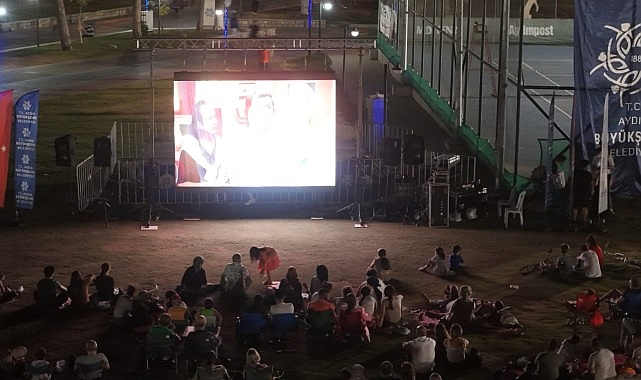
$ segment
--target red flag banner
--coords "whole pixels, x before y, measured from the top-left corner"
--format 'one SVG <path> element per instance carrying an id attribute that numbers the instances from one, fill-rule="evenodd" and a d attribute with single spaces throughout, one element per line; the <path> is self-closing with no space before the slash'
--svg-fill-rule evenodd
<path id="1" fill-rule="evenodd" d="M 8 90 L 0 92 L 0 208 L 4 208 L 8 172 L 10 148 L 10 142 L 13 114 L 13 90 Z"/>

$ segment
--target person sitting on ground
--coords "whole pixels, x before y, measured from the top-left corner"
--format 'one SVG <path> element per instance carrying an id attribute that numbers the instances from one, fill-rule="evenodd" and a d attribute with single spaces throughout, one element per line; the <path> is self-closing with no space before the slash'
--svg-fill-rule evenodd
<path id="1" fill-rule="evenodd" d="M 450 270 L 450 266 L 445 254 L 443 247 L 435 247 L 435 253 L 430 259 L 427 264 L 417 269 L 428 274 L 432 274 L 441 277 L 450 277 L 456 274 Z"/>
<path id="2" fill-rule="evenodd" d="M 448 284 L 444 290 L 445 299 L 440 299 L 434 300 L 430 299 L 426 293 L 421 293 L 422 298 L 427 302 L 427 309 L 446 314 L 450 311 L 453 304 L 459 297 L 459 287 L 454 284 Z"/>
<path id="3" fill-rule="evenodd" d="M 74 370 L 78 371 L 78 378 L 81 380 L 93 380 L 102 377 L 103 370 L 108 370 L 110 367 L 107 357 L 102 353 L 98 353 L 98 343 L 94 340 L 90 340 L 85 345 L 85 354 L 78 357 L 75 362 L 74 366 Z"/>
<path id="4" fill-rule="evenodd" d="M 44 268 L 44 278 L 39 281 L 37 285 L 37 290 L 34 294 L 34 298 L 38 306 L 45 309 L 57 309 L 69 303 L 67 288 L 61 285 L 58 281 L 53 278 L 55 273 L 55 267 L 50 265 Z"/>
<path id="5" fill-rule="evenodd" d="M 376 379 L 379 380 L 396 380 L 401 379 L 394 372 L 394 365 L 391 361 L 387 360 L 384 360 L 379 366 L 380 376 Z"/>
<path id="6" fill-rule="evenodd" d="M 112 276 L 110 276 L 110 264 L 106 262 L 101 265 L 101 272 L 94 280 L 94 284 L 96 289 L 96 293 L 92 294 L 91 299 L 92 303 L 97 304 L 98 302 L 105 301 L 114 302 L 118 297 L 120 290 L 115 288 L 115 282 Z"/>
<path id="7" fill-rule="evenodd" d="M 351 286 L 347 285 L 342 288 L 342 292 L 341 297 L 337 297 L 334 301 L 334 303 L 336 306 L 337 315 L 339 315 L 341 311 L 346 309 L 347 307 L 346 297 L 350 294 L 353 294 L 353 290 Z M 328 298 L 329 300 L 329 296 L 328 294 Z"/>
<path id="8" fill-rule="evenodd" d="M 392 280 L 391 263 L 387 255 L 387 250 L 384 248 L 379 248 L 377 251 L 377 257 L 374 258 L 370 265 L 368 269 L 375 269 L 378 277 L 385 283 L 389 283 Z"/>
<path id="9" fill-rule="evenodd" d="M 452 251 L 449 256 L 449 260 L 450 270 L 455 271 L 462 268 L 462 264 L 464 263 L 464 260 L 462 256 L 461 251 L 462 250 L 460 245 L 453 245 L 452 247 Z"/>
<path id="10" fill-rule="evenodd" d="M 119 296 L 115 304 L 113 312 L 113 316 L 116 323 L 124 325 L 128 323 L 131 317 L 133 301 L 136 288 L 132 285 L 128 285 L 124 293 Z"/>
<path id="11" fill-rule="evenodd" d="M 243 371 L 243 380 L 258 380 L 271 379 L 272 372 L 272 367 L 268 365 L 261 363 L 261 357 L 258 351 L 254 348 L 249 348 L 246 354 L 245 364 Z"/>
<path id="12" fill-rule="evenodd" d="M 401 364 L 400 371 L 400 376 L 402 380 L 416 380 L 416 373 L 414 367 L 412 363 L 406 361 Z"/>
<path id="13" fill-rule="evenodd" d="M 564 363 L 563 361 L 563 357 L 557 353 L 558 345 L 556 339 L 551 339 L 548 344 L 546 351 L 538 353 L 534 359 L 534 363 L 536 366 L 536 371 L 537 379 L 546 380 L 557 380 L 560 376 L 560 370 Z"/>
<path id="14" fill-rule="evenodd" d="M 462 337 L 463 331 L 461 325 L 454 323 L 450 327 L 449 335 L 451 336 L 443 342 L 446 349 L 447 360 L 449 364 L 458 364 L 462 363 L 466 360 L 466 356 L 468 351 L 469 341 Z"/>
<path id="15" fill-rule="evenodd" d="M 280 258 L 278 252 L 274 248 L 265 246 L 266 247 L 260 247 L 252 246 L 249 251 L 250 255 L 250 259 L 252 263 L 258 262 L 258 272 L 262 275 L 266 275 L 267 279 L 264 281 L 264 285 L 271 285 L 272 283 L 271 272 L 276 269 L 280 266 Z"/>
<path id="16" fill-rule="evenodd" d="M 435 350 L 436 344 L 435 340 L 427 336 L 427 328 L 421 325 L 417 327 L 416 332 L 417 337 L 410 341 L 402 343 L 402 348 L 410 353 L 413 366 L 417 374 L 427 374 L 432 371 L 435 365 Z"/>
<path id="17" fill-rule="evenodd" d="M 561 358 L 563 363 L 571 363 L 581 358 L 581 353 L 579 349 L 580 337 L 576 333 L 571 336 L 563 340 L 557 351 Z"/>
<path id="18" fill-rule="evenodd" d="M 23 291 L 23 287 L 21 286 L 16 289 L 11 289 L 5 282 L 7 277 L 3 274 L 0 274 L 0 303 L 3 303 L 12 301 L 19 297 L 22 291 Z"/>
<path id="19" fill-rule="evenodd" d="M 135 331 L 146 333 L 152 326 L 157 316 L 164 312 L 164 310 L 150 295 L 147 291 L 141 290 L 133 301 L 132 303 L 131 320 L 131 324 Z M 169 316 L 170 320 L 171 316 Z"/>
<path id="20" fill-rule="evenodd" d="M 222 326 L 223 316 L 219 311 L 214 308 L 214 300 L 211 298 L 206 298 L 204 301 L 204 308 L 199 310 L 199 314 L 205 317 L 207 324 L 206 329 L 214 334 L 214 335 L 219 336 L 220 332 Z"/>
<path id="21" fill-rule="evenodd" d="M 401 335 L 407 335 L 410 331 L 404 326 L 404 322 L 402 318 L 402 303 L 403 295 L 397 293 L 394 286 L 387 286 L 385 289 L 385 299 L 382 303 L 379 327 L 385 327 L 388 332 L 393 333 L 397 333 Z"/>
<path id="22" fill-rule="evenodd" d="M 516 329 L 512 332 L 520 333 L 523 327 L 511 312 L 512 308 L 511 306 L 507 306 L 500 300 L 495 300 L 491 305 L 491 309 L 487 312 L 480 312 L 484 309 L 480 307 L 474 312 L 475 320 L 479 321 L 482 328 L 489 331 L 495 331 L 501 329 Z"/>
<path id="23" fill-rule="evenodd" d="M 283 314 L 290 314 L 294 313 L 294 305 L 288 302 L 284 302 L 285 295 L 282 289 L 278 288 L 273 295 L 275 296 L 276 304 L 270 306 L 269 315 Z"/>
<path id="24" fill-rule="evenodd" d="M 435 372 L 431 374 L 428 380 L 443 380 L 440 374 Z"/>
<path id="25" fill-rule="evenodd" d="M 368 326 L 369 321 L 371 321 L 371 318 L 362 307 L 357 307 L 357 302 L 354 294 L 350 293 L 345 297 L 346 309 L 340 312 L 338 327 L 340 332 L 345 336 L 346 334 L 360 337 L 362 341 L 370 343 L 370 332 Z"/>
<path id="26" fill-rule="evenodd" d="M 599 244 L 596 239 L 595 235 L 591 234 L 587 236 L 586 242 L 588 245 L 589 249 L 595 252 L 598 258 L 600 268 L 603 269 L 604 261 L 604 254 L 603 249 Z"/>
<path id="27" fill-rule="evenodd" d="M 229 380 L 231 379 L 225 367 L 219 363 L 222 363 L 218 358 L 216 352 L 210 349 L 205 355 L 204 360 L 202 364 L 198 366 L 192 380 Z"/>
<path id="28" fill-rule="evenodd" d="M 371 294 L 371 289 L 368 287 L 363 287 L 360 292 L 360 297 L 358 303 L 370 317 L 370 319 L 368 322 L 368 327 L 373 330 L 378 325 L 377 320 L 379 315 L 378 308 L 378 304 L 375 298 Z"/>
<path id="29" fill-rule="evenodd" d="M 557 273 L 564 275 L 568 275 L 572 274 L 573 270 L 573 266 L 571 258 L 566 254 L 569 252 L 570 246 L 566 243 L 562 243 L 560 247 L 561 251 L 561 255 L 557 259 L 555 265 L 555 269 Z"/>
<path id="30" fill-rule="evenodd" d="M 179 288 L 179 293 L 182 299 L 188 304 L 195 301 L 200 296 L 212 293 L 215 289 L 215 285 L 208 282 L 206 273 L 203 268 L 204 260 L 203 256 L 196 256 L 193 260 L 192 266 L 186 269 L 181 280 L 181 284 Z"/>
<path id="31" fill-rule="evenodd" d="M 219 351 L 222 346 L 222 339 L 211 332 L 206 330 L 207 322 L 207 318 L 202 315 L 198 315 L 195 322 L 194 331 L 190 332 L 184 340 L 184 352 L 189 362 L 189 375 L 193 374 L 196 370 L 197 364 L 203 361 L 207 353 L 211 350 L 215 352 L 217 356 L 221 356 Z"/>
<path id="32" fill-rule="evenodd" d="M 51 380 L 52 368 L 51 363 L 46 360 L 46 351 L 44 348 L 40 348 L 35 351 L 34 359 L 30 363 L 27 372 L 30 376 L 29 377 L 30 380 Z"/>
<path id="33" fill-rule="evenodd" d="M 591 374 L 594 376 L 594 380 L 603 380 L 612 378 L 616 376 L 615 362 L 613 352 L 603 346 L 600 339 L 598 337 L 594 337 L 591 342 L 591 346 L 593 350 L 588 359 L 587 370 L 587 374 Z"/>
<path id="34" fill-rule="evenodd" d="M 232 262 L 226 265 L 222 273 L 220 282 L 223 289 L 227 295 L 244 297 L 248 288 L 252 282 L 248 269 L 241 263 L 241 256 L 238 252 L 232 255 Z"/>
<path id="35" fill-rule="evenodd" d="M 583 244 L 580 249 L 581 249 L 581 253 L 577 256 L 577 262 L 575 267 L 575 271 L 580 272 L 584 274 L 586 278 L 600 278 L 602 275 L 601 269 L 599 263 L 598 257 L 594 251 L 590 250 L 587 244 Z"/>
<path id="36" fill-rule="evenodd" d="M 94 278 L 94 274 L 85 274 L 84 276 L 78 271 L 73 271 L 71 275 L 70 282 L 68 289 L 69 298 L 71 299 L 71 307 L 84 307 L 88 305 L 90 301 L 89 291 L 89 287 Z"/>
<path id="37" fill-rule="evenodd" d="M 330 281 L 324 284 L 324 286 L 320 288 L 325 290 L 327 291 L 328 297 L 329 298 L 331 298 L 331 293 L 333 289 L 333 285 Z M 319 296 L 320 289 L 314 293 L 310 293 L 309 302 L 313 302 L 319 298 Z M 310 291 L 311 292 L 311 288 Z"/>
<path id="38" fill-rule="evenodd" d="M 307 284 L 301 282 L 297 274 L 296 268 L 294 266 L 290 266 L 285 277 L 280 282 L 279 289 L 282 289 L 285 302 L 293 303 L 295 311 L 299 312 L 304 310 L 303 291 L 308 292 L 309 290 Z"/>
<path id="39" fill-rule="evenodd" d="M 324 265 L 321 264 L 316 266 L 316 276 L 312 277 L 310 281 L 309 288 L 309 292 L 310 296 L 311 296 L 318 292 L 320 288 L 326 286 L 329 282 L 329 277 L 328 268 Z"/>
<path id="40" fill-rule="evenodd" d="M 445 318 L 446 322 L 451 326 L 452 324 L 457 323 L 467 330 L 472 330 L 473 327 L 475 304 L 472 298 L 472 291 L 471 287 L 467 285 L 460 286 L 460 297 L 454 301 L 449 312 Z"/>

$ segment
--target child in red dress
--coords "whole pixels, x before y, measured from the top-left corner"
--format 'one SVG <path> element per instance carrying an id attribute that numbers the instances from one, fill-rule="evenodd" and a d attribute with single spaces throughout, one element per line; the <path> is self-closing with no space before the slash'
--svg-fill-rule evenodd
<path id="1" fill-rule="evenodd" d="M 279 256 L 277 252 L 274 248 L 270 247 L 263 247 L 259 248 L 253 245 L 249 250 L 251 262 L 255 262 L 258 261 L 258 271 L 261 275 L 266 274 L 268 279 L 263 283 L 267 285 L 272 283 L 270 272 L 278 268 L 280 264 L 280 260 Z"/>

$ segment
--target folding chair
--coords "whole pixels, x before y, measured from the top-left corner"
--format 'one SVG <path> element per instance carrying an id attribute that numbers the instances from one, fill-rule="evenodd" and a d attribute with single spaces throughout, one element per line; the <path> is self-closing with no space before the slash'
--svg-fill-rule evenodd
<path id="1" fill-rule="evenodd" d="M 236 319 L 236 334 L 239 345 L 244 345 L 249 344 L 258 346 L 261 342 L 261 337 L 267 327 L 267 319 L 265 315 L 261 313 L 243 313 Z"/>
<path id="2" fill-rule="evenodd" d="M 590 319 L 599 307 L 599 300 L 598 295 L 594 292 L 589 291 L 577 294 L 574 302 L 570 302 L 570 310 L 573 315 L 570 318 L 568 324 L 571 325 L 585 325 L 589 324 Z"/>
<path id="3" fill-rule="evenodd" d="M 332 310 L 316 311 L 312 310 L 308 310 L 306 318 L 306 339 L 307 337 L 308 351 L 311 347 L 309 344 L 312 338 L 316 337 L 329 338 L 333 338 L 335 331 L 335 322 L 334 322 Z"/>
<path id="4" fill-rule="evenodd" d="M 175 367 L 176 374 L 178 374 L 178 360 L 175 336 L 162 334 L 148 334 L 145 344 L 145 357 L 147 370 L 150 370 L 150 363 L 161 361 L 166 363 L 167 360 L 172 360 Z"/>
<path id="5" fill-rule="evenodd" d="M 182 335 L 185 329 L 189 324 L 189 320 L 187 319 L 188 309 L 184 307 L 176 306 L 172 306 L 167 309 L 167 313 L 171 316 L 172 322 L 175 327 L 175 331 L 180 335 Z"/>
<path id="6" fill-rule="evenodd" d="M 271 334 L 271 340 L 276 346 L 277 352 L 283 351 L 285 338 L 287 334 L 298 326 L 301 321 L 295 313 L 287 313 L 285 314 L 276 314 L 272 315 L 269 321 L 269 330 Z M 296 348 L 292 350 L 286 350 L 289 352 L 296 352 Z"/>
<path id="7" fill-rule="evenodd" d="M 94 379 L 102 377 L 102 372 L 103 370 L 101 362 L 89 363 L 91 364 L 83 363 L 76 363 L 78 370 L 79 375 L 78 377 L 82 379 Z"/>

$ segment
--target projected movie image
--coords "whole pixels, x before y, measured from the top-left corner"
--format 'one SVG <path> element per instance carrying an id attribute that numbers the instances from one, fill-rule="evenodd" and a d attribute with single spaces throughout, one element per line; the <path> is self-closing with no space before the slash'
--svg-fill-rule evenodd
<path id="1" fill-rule="evenodd" d="M 335 81 L 331 79 L 261 80 L 226 80 L 174 80 L 174 124 L 176 171 L 176 184 L 180 187 L 326 187 L 335 185 Z"/>

